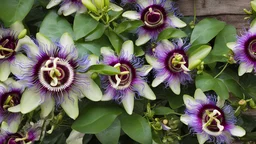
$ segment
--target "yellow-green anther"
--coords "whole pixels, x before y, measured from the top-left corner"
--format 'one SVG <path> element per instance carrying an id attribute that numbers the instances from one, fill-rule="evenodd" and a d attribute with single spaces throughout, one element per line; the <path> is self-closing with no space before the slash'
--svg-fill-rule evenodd
<path id="1" fill-rule="evenodd" d="M 211 112 L 208 110 L 206 110 L 206 113 L 210 119 L 205 123 L 203 125 L 203 130 L 208 131 L 210 131 L 206 128 L 210 125 L 211 125 L 211 124 L 213 120 L 217 123 L 217 127 L 219 128 L 219 132 L 222 132 L 224 130 L 224 126 L 222 126 L 219 119 L 215 117 L 216 114 L 221 115 L 221 114 L 218 110 L 214 109 L 216 110 L 213 110 L 213 112 Z"/>
<path id="2" fill-rule="evenodd" d="M 0 50 L 10 52 L 14 52 L 14 50 L 7 48 L 5 48 L 0 45 Z"/>
<path id="3" fill-rule="evenodd" d="M 18 38 L 19 39 L 21 39 L 25 37 L 27 33 L 27 29 L 24 29 L 19 33 Z"/>
<path id="4" fill-rule="evenodd" d="M 91 0 L 82 0 L 83 5 L 91 11 L 95 13 L 97 13 L 97 9 L 94 4 L 93 4 Z"/>
<path id="5" fill-rule="evenodd" d="M 14 106 L 14 103 L 11 95 L 9 95 L 4 103 L 3 107 L 4 109 Z"/>
<path id="6" fill-rule="evenodd" d="M 16 138 L 15 141 L 16 142 L 24 141 L 28 139 L 28 134 L 25 134 L 27 135 L 23 138 Z"/>
<path id="7" fill-rule="evenodd" d="M 104 7 L 104 0 L 94 0 L 94 2 L 98 10 L 99 8 L 100 12 Z"/>

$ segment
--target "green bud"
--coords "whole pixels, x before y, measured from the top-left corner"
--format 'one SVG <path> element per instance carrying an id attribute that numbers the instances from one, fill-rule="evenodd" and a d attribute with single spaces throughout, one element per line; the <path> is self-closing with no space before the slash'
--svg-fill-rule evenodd
<path id="1" fill-rule="evenodd" d="M 169 137 L 167 138 L 168 142 L 173 143 L 174 142 L 173 138 Z"/>
<path id="2" fill-rule="evenodd" d="M 95 6 L 96 4 L 97 9 L 101 11 L 104 7 L 104 0 L 94 0 Z"/>
<path id="3" fill-rule="evenodd" d="M 255 101 L 254 103 L 253 99 L 250 99 L 249 102 L 250 107 L 254 109 L 256 108 Z"/>
<path id="4" fill-rule="evenodd" d="M 104 0 L 104 3 L 106 7 L 109 7 L 110 1 L 108 0 Z"/>
<path id="5" fill-rule="evenodd" d="M 93 12 L 96 13 L 98 12 L 96 7 L 95 6 L 92 2 L 91 0 L 82 0 L 83 5 L 88 9 Z"/>
<path id="6" fill-rule="evenodd" d="M 24 38 L 27 33 L 27 29 L 24 29 L 19 33 L 18 38 L 19 39 L 20 39 Z"/>
<path id="7" fill-rule="evenodd" d="M 92 73 L 91 76 L 92 79 L 94 79 L 98 77 L 98 74 L 96 73 Z"/>

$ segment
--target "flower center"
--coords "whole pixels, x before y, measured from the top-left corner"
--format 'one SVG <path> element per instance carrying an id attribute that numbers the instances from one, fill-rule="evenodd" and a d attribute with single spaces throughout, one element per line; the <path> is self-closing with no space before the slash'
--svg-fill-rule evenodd
<path id="1" fill-rule="evenodd" d="M 68 62 L 63 59 L 58 58 L 50 57 L 50 59 L 46 61 L 39 71 L 39 80 L 43 86 L 49 90 L 50 91 L 58 92 L 64 90 L 69 87 L 72 83 L 74 79 L 74 73 L 73 68 Z"/>
<path id="2" fill-rule="evenodd" d="M 141 16 L 141 20 L 143 21 L 145 25 L 144 27 L 146 28 L 153 29 L 163 26 L 166 18 L 165 19 L 166 15 L 165 9 L 162 6 L 158 5 L 152 5 L 144 9 Z"/>
<path id="3" fill-rule="evenodd" d="M 131 67 L 127 64 L 122 63 L 124 64 L 122 64 L 118 63 L 114 65 L 114 67 L 120 70 L 120 74 L 117 74 L 113 76 L 109 76 L 109 80 L 111 84 L 112 87 L 119 90 L 121 89 L 125 89 L 125 88 L 129 87 L 132 81 L 133 77 L 132 71 L 132 67 Z"/>
<path id="4" fill-rule="evenodd" d="M 249 43 L 249 49 L 248 47 L 249 54 L 252 58 L 256 60 L 256 40 L 255 39 L 253 40 Z"/>
<path id="5" fill-rule="evenodd" d="M 176 73 L 184 71 L 185 72 L 190 71 L 187 67 L 188 65 L 183 55 L 179 53 L 173 53 L 168 60 L 168 67 L 170 70 L 170 71 L 174 72 L 178 72 Z"/>
<path id="6" fill-rule="evenodd" d="M 202 129 L 207 133 L 211 135 L 216 136 L 220 135 L 224 129 L 224 124 L 223 126 L 224 121 L 224 117 L 220 111 L 216 109 L 206 109 L 205 112 L 202 117 L 202 122 L 203 124 Z"/>
<path id="7" fill-rule="evenodd" d="M 21 135 L 17 133 L 9 135 L 8 134 L 7 140 L 7 144 L 23 144 L 24 142 L 27 138 L 26 137 L 22 138 L 22 135 Z"/>
<path id="8" fill-rule="evenodd" d="M 16 42 L 15 38 L 11 36 L 6 36 L 8 37 L 2 37 L 4 38 L 0 39 L 0 59 L 8 58 L 13 55 L 14 51 L 16 47 Z"/>
<path id="9" fill-rule="evenodd" d="M 1 107 L 3 111 L 7 111 L 8 108 L 18 105 L 20 102 L 20 94 L 13 92 L 8 92 L 10 93 L 6 93 L 2 95 L 3 99 L 2 103 L 1 101 L 0 104 L 1 102 Z"/>

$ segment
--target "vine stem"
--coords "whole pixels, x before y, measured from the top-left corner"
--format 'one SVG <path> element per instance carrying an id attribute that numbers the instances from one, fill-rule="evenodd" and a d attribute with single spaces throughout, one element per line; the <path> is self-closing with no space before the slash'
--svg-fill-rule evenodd
<path id="1" fill-rule="evenodd" d="M 43 140 L 43 135 L 45 134 L 43 134 L 45 130 L 46 119 L 45 121 L 44 119 L 43 123 L 42 128 L 39 139 L 40 140 L 40 144 L 41 144 Z"/>
<path id="2" fill-rule="evenodd" d="M 196 20 L 196 0 L 194 0 L 194 20 L 193 21 L 195 26 Z"/>
<path id="3" fill-rule="evenodd" d="M 226 63 L 224 67 L 222 69 L 214 78 L 214 79 L 218 77 L 220 75 L 221 75 L 228 65 L 228 63 Z"/>

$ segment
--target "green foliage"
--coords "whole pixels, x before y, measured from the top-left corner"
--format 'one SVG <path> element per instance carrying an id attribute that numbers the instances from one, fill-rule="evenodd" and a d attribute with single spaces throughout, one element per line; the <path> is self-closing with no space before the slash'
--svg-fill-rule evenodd
<path id="1" fill-rule="evenodd" d="M 46 36 L 50 39 L 54 41 L 59 39 L 63 33 L 67 33 L 66 32 L 72 35 L 73 35 L 73 31 L 70 23 L 64 18 L 60 16 L 54 11 L 50 11 L 44 19 L 40 27 L 40 28 L 39 32 Z"/>
<path id="2" fill-rule="evenodd" d="M 120 72 L 118 69 L 108 65 L 100 64 L 95 64 L 97 65 L 93 65 L 89 67 L 88 71 L 93 72 L 95 72 L 101 74 L 108 75 L 112 75 L 119 74 Z"/>
<path id="3" fill-rule="evenodd" d="M 171 28 L 167 28 L 161 32 L 158 36 L 158 37 L 157 41 L 164 40 L 164 39 L 177 38 L 182 38 L 187 36 L 186 33 L 179 29 Z"/>
<path id="4" fill-rule="evenodd" d="M 16 21 L 22 21 L 24 19 L 31 9 L 34 3 L 34 0 L 1 0 L 0 9 L 0 20 L 2 20 L 4 22 L 5 26 L 9 26 L 10 25 Z"/>
<path id="5" fill-rule="evenodd" d="M 143 22 L 139 20 L 134 20 L 136 21 L 125 21 L 118 25 L 115 30 L 117 34 L 118 33 L 119 34 L 124 32 L 126 31 L 130 31 L 135 29 L 143 25 Z"/>
<path id="6" fill-rule="evenodd" d="M 120 115 L 119 120 L 120 118 L 122 130 L 131 138 L 136 141 L 140 143 L 147 144 L 151 144 L 152 142 L 151 128 L 150 128 L 149 124 L 146 119 L 139 115 L 134 113 L 135 114 L 130 115 L 123 113 L 125 114 Z"/>
<path id="7" fill-rule="evenodd" d="M 122 38 L 116 33 L 112 30 L 111 29 L 107 29 L 105 32 L 105 33 L 113 47 L 116 52 L 119 53 L 121 49 L 123 42 L 124 42 Z"/>

